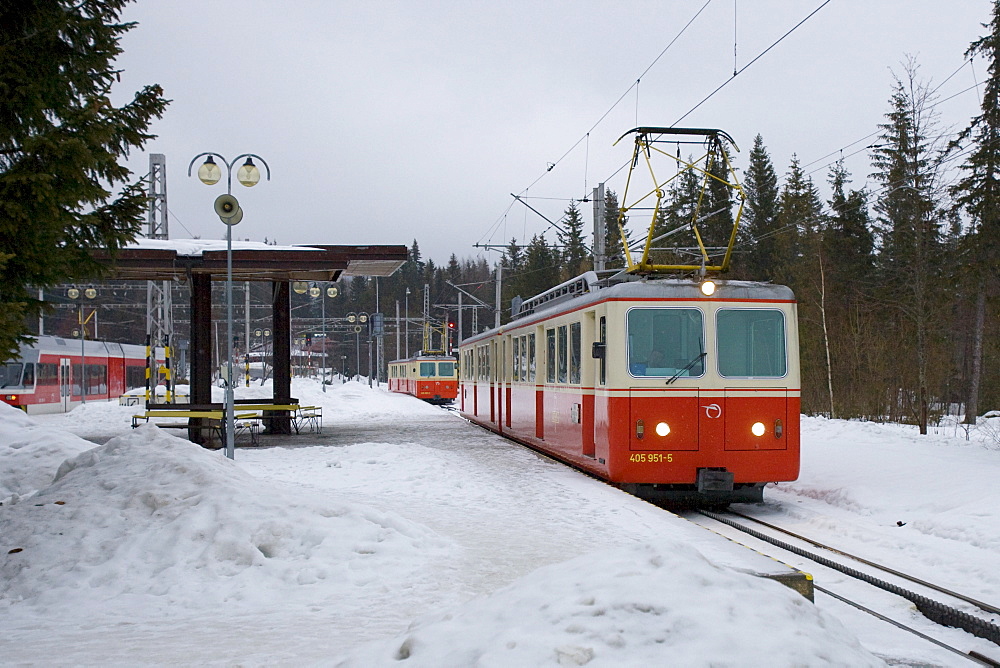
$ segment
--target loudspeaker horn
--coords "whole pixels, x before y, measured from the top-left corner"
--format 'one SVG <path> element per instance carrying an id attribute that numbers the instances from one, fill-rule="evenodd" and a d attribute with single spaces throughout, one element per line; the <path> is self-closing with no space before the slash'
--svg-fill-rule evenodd
<path id="1" fill-rule="evenodd" d="M 225 194 L 217 197 L 214 203 L 214 210 L 221 219 L 228 224 L 235 224 L 228 221 L 241 212 L 238 200 L 230 194 Z"/>

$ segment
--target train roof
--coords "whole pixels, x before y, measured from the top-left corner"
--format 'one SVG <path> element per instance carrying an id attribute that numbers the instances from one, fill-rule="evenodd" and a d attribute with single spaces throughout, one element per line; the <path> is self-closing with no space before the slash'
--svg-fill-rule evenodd
<path id="1" fill-rule="evenodd" d="M 499 329 L 517 327 L 549 317 L 564 310 L 573 309 L 610 299 L 623 300 L 689 299 L 695 301 L 742 301 L 795 302 L 793 290 L 786 286 L 760 282 L 713 279 L 717 288 L 711 297 L 701 293 L 701 280 L 648 276 L 640 277 L 627 275 L 600 280 L 595 272 L 588 272 L 559 285 L 517 305 L 514 319 Z M 462 343 L 494 333 L 492 329 L 468 338 Z"/>

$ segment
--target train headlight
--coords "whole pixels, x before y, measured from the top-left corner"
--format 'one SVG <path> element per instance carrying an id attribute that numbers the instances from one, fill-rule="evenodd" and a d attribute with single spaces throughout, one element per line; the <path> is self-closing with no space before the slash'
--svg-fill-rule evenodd
<path id="1" fill-rule="evenodd" d="M 759 437 L 765 434 L 766 429 L 765 425 L 761 422 L 756 422 L 751 426 L 751 431 L 754 435 Z"/>
<path id="2" fill-rule="evenodd" d="M 709 296 L 713 295 L 716 289 L 716 284 L 710 280 L 706 280 L 701 283 L 700 289 L 704 296 Z"/>
<path id="3" fill-rule="evenodd" d="M 655 431 L 658 436 L 664 437 L 670 433 L 670 429 L 668 424 L 664 422 L 660 422 L 655 426 Z"/>

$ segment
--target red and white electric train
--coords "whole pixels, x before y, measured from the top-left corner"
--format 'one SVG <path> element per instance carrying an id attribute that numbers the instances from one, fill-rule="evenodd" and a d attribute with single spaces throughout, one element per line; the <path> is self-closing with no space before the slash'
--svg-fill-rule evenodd
<path id="1" fill-rule="evenodd" d="M 599 280 L 592 271 L 523 303 L 517 317 L 509 324 L 469 338 L 461 344 L 460 410 L 467 419 L 586 471 L 639 496 L 653 500 L 718 504 L 760 501 L 765 483 L 794 480 L 798 477 L 800 384 L 796 303 L 790 288 L 765 283 L 718 281 L 712 294 L 705 294 L 697 280 L 628 276 L 616 282 Z"/>
<path id="2" fill-rule="evenodd" d="M 48 336 L 39 336 L 34 344 L 21 346 L 19 359 L 0 366 L 0 400 L 30 413 L 66 412 L 84 401 L 116 400 L 127 390 L 146 387 L 146 346 L 95 341 L 84 341 Z"/>
<path id="3" fill-rule="evenodd" d="M 440 355 L 421 354 L 414 357 L 393 361 L 388 364 L 389 386 L 390 391 L 408 394 L 431 403 L 440 404 L 452 403 L 457 395 L 458 389 L 457 366 L 455 357 Z"/>

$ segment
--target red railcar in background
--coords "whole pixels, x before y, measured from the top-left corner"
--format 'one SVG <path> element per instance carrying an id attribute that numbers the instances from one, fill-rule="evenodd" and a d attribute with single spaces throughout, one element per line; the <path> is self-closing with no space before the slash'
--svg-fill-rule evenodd
<path id="1" fill-rule="evenodd" d="M 410 358 L 389 362 L 388 366 L 390 391 L 408 394 L 431 403 L 440 404 L 452 403 L 457 396 L 458 388 L 458 371 L 455 357 L 440 355 L 418 355 Z"/>
<path id="2" fill-rule="evenodd" d="M 0 366 L 0 400 L 30 413 L 65 412 L 85 401 L 104 401 L 117 399 L 128 390 L 146 387 L 146 346 L 98 341 L 84 341 L 48 336 L 39 336 L 34 344 L 21 346 L 18 359 Z"/>

